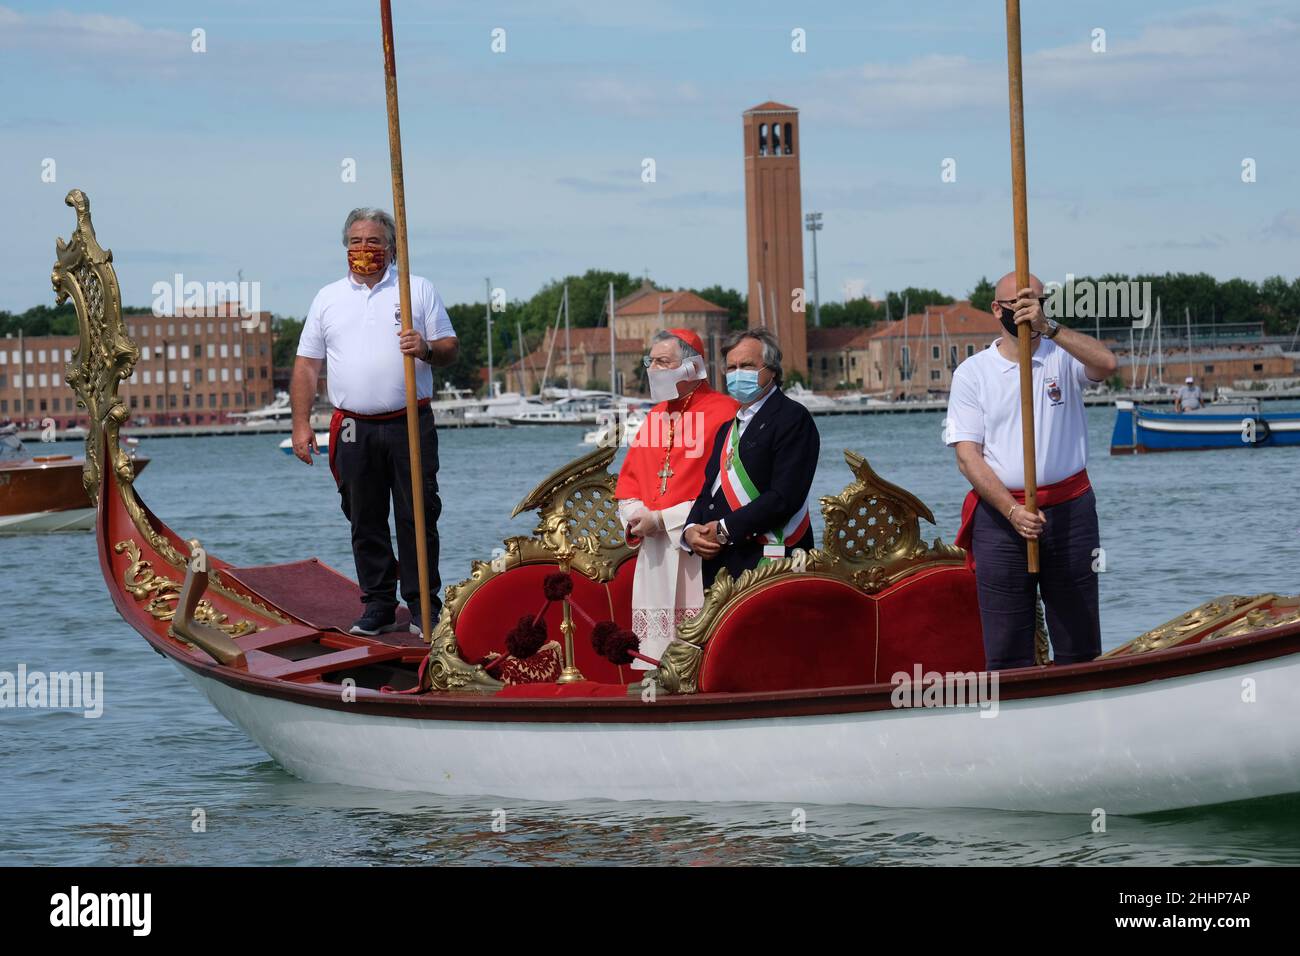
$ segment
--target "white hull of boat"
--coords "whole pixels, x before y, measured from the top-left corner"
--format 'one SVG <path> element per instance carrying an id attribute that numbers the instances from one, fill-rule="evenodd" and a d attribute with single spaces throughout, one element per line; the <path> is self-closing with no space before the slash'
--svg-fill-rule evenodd
<path id="1" fill-rule="evenodd" d="M 36 533 L 49 533 L 83 531 L 91 530 L 94 526 L 96 512 L 94 508 L 83 508 L 41 512 L 0 517 L 0 535 Z"/>
<path id="2" fill-rule="evenodd" d="M 926 808 L 959 807 L 1089 814 L 1134 814 L 1300 791 L 1300 660 L 1291 657 L 1129 687 L 1002 703 L 995 717 L 981 717 L 979 709 L 919 709 L 830 716 L 757 718 L 685 723 L 574 723 L 408 719 L 348 713 L 249 693 L 180 667 L 217 709 L 292 774 L 309 781 L 449 795 L 486 795 L 545 801 L 586 799 L 768 802 Z"/>

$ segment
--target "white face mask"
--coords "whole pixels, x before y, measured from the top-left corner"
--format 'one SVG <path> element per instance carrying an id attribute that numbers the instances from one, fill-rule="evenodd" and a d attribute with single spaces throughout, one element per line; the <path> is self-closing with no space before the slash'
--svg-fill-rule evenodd
<path id="1" fill-rule="evenodd" d="M 648 370 L 651 399 L 656 403 L 674 400 L 679 397 L 677 387 L 680 382 L 700 379 L 704 377 L 696 367 L 694 358 L 685 360 L 678 368 L 664 370 L 652 368 Z"/>

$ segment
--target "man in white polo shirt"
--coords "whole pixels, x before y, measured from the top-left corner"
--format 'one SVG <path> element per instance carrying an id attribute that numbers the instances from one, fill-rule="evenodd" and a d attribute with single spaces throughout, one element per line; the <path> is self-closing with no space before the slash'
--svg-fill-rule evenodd
<path id="1" fill-rule="evenodd" d="M 318 449 L 309 419 L 322 365 L 328 363 L 328 392 L 335 409 L 330 428 L 329 461 L 341 495 L 341 508 L 350 521 L 354 559 L 364 607 L 351 632 L 372 635 L 406 626 L 397 621 L 395 590 L 400 576 L 401 592 L 413 619 L 419 619 L 420 598 L 407 432 L 404 355 L 415 357 L 430 590 L 431 612 L 435 621 L 441 609 L 437 520 L 442 509 L 437 486 L 438 448 L 434 417 L 428 406 L 432 397 L 432 367 L 444 367 L 456 361 L 459 344 L 439 293 L 425 278 L 410 276 L 412 329 L 401 334 L 394 221 L 383 209 L 357 208 L 348 215 L 343 232 L 349 267 L 347 276 L 321 289 L 312 302 L 301 333 L 291 386 L 294 455 L 309 465 Z M 398 548 L 395 560 L 388 521 L 391 496 Z M 420 633 L 414 621 L 409 630 Z"/>
<path id="2" fill-rule="evenodd" d="M 992 308 L 1005 330 L 987 349 L 963 361 L 954 371 L 944 441 L 955 448 L 958 466 L 972 486 L 963 507 L 961 532 L 956 537 L 976 575 L 987 668 L 994 670 L 1033 665 L 1036 591 L 1041 590 L 1055 663 L 1063 664 L 1091 660 L 1100 653 L 1097 580 L 1094 565 L 1099 538 L 1095 499 L 1086 471 L 1088 433 L 1082 388 L 1108 379 L 1118 367 L 1113 353 L 1097 340 L 1046 318 L 1042 310 L 1043 285 L 1033 276 L 1030 288 L 1017 290 L 1014 272 L 998 281 Z M 1016 329 L 1019 323 L 1030 323 L 1033 339 L 1032 371 L 1038 514 L 1023 507 L 1025 485 Z M 1026 540 L 1039 540 L 1040 570 L 1036 578 L 1027 571 Z"/>

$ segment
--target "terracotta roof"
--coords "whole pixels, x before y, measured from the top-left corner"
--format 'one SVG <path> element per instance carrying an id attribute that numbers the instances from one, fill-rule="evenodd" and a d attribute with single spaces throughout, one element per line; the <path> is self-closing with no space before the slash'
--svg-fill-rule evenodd
<path id="1" fill-rule="evenodd" d="M 609 352 L 609 327 L 570 328 L 569 342 L 572 352 L 607 356 Z M 547 336 L 537 348 L 526 356 L 526 362 L 540 373 L 545 365 L 551 332 L 548 328 Z M 639 338 L 616 338 L 615 347 L 616 355 L 643 354 L 645 345 Z M 557 363 L 564 364 L 565 333 L 561 328 L 555 335 L 555 343 L 551 359 L 553 370 Z"/>
<path id="2" fill-rule="evenodd" d="M 776 111 L 787 112 L 798 112 L 797 108 L 770 100 L 744 111 L 747 113 Z"/>
<path id="3" fill-rule="evenodd" d="M 965 300 L 948 305 L 936 305 L 929 308 L 928 330 L 931 335 L 938 335 L 942 332 L 948 335 L 968 334 L 995 335 L 1002 331 L 1001 323 L 989 312 L 974 308 L 969 302 Z M 926 312 L 910 314 L 905 320 L 896 320 L 882 325 L 871 333 L 871 338 L 900 338 L 904 336 L 913 337 L 925 334 L 927 329 Z"/>
<path id="4" fill-rule="evenodd" d="M 661 294 L 663 298 L 662 310 L 664 315 L 672 314 L 709 312 L 716 313 L 728 313 L 727 309 L 711 302 L 690 291 L 680 291 L 672 292 L 666 291 Z M 658 314 L 660 309 L 660 295 L 646 295 L 625 306 L 618 306 L 616 314 L 620 317 L 637 315 Z"/>
<path id="5" fill-rule="evenodd" d="M 809 353 L 816 351 L 832 351 L 864 347 L 873 334 L 869 328 L 856 326 L 812 328 L 807 329 L 807 349 Z"/>

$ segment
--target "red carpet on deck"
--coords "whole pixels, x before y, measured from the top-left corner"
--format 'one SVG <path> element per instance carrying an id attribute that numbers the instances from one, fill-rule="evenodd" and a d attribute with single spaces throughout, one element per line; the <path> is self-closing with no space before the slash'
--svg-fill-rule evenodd
<path id="1" fill-rule="evenodd" d="M 351 625 L 363 612 L 360 588 L 356 583 L 315 558 L 309 560 L 249 568 L 227 568 L 222 572 L 262 598 L 268 603 L 318 629 L 335 629 L 346 632 Z M 410 615 L 404 606 L 397 608 L 397 622 L 403 626 L 401 630 L 380 635 L 379 639 L 390 644 L 420 644 L 420 637 L 409 632 Z"/>

